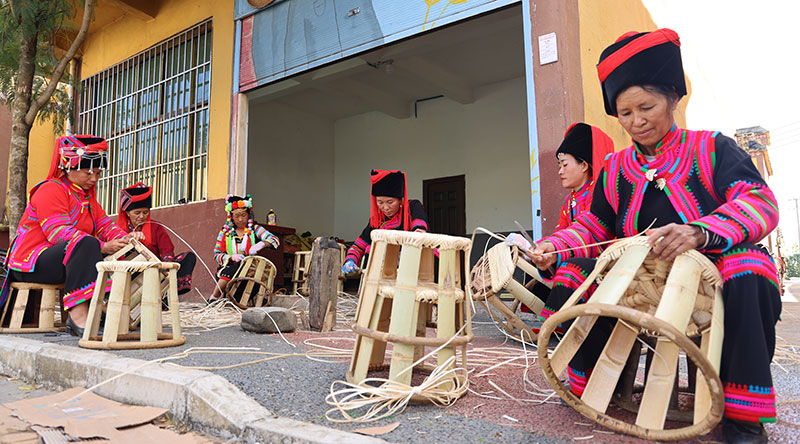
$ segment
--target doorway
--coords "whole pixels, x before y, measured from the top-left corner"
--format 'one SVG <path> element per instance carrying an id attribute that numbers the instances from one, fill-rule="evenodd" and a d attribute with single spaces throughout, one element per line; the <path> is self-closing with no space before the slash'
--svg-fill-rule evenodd
<path id="1" fill-rule="evenodd" d="M 428 224 L 429 232 L 457 236 L 464 236 L 466 232 L 465 183 L 465 175 L 447 177 L 423 180 L 423 188 L 424 204 L 428 217 Z"/>

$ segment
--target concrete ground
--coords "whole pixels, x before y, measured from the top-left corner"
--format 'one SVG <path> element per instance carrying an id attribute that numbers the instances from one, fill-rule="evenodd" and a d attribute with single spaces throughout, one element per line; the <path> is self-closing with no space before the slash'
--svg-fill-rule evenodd
<path id="1" fill-rule="evenodd" d="M 474 320 L 475 340 L 470 346 L 471 363 L 470 392 L 449 407 L 439 407 L 428 404 L 411 404 L 403 411 L 374 423 L 341 423 L 329 421 L 324 415 L 332 407 L 324 402 L 334 381 L 344 381 L 349 358 L 313 360 L 304 355 L 306 350 L 315 349 L 311 344 L 322 345 L 347 351 L 352 349 L 353 333 L 340 324 L 337 331 L 325 334 L 302 332 L 285 335 L 287 342 L 275 335 L 258 335 L 233 327 L 204 332 L 190 331 L 185 346 L 172 348 L 112 352 L 118 358 L 132 358 L 146 361 L 171 356 L 194 347 L 250 347 L 263 352 L 288 355 L 252 364 L 246 362 L 267 357 L 240 350 L 221 349 L 214 352 L 191 355 L 172 362 L 179 365 L 207 371 L 222 377 L 276 417 L 296 420 L 291 427 L 301 423 L 320 427 L 308 429 L 308 437 L 329 429 L 351 432 L 359 428 L 400 423 L 396 430 L 378 437 L 389 442 L 460 443 L 558 443 L 562 442 L 637 443 L 646 441 L 609 432 L 553 398 L 543 404 L 544 397 L 531 393 L 537 386 L 545 391 L 550 388 L 537 365 L 531 361 L 527 372 L 528 384 L 523 383 L 525 372 L 522 346 L 505 339 L 480 307 Z M 800 280 L 790 280 L 787 284 L 782 320 L 778 325 L 778 351 L 773 369 L 774 383 L 778 396 L 779 423 L 766 425 L 772 442 L 796 442 L 795 434 L 800 423 L 800 384 L 796 348 L 800 347 Z M 18 335 L 25 338 L 74 348 L 78 339 L 67 336 Z M 721 442 L 719 427 L 710 434 L 689 442 Z M 359 435 L 329 435 L 327 442 L 350 442 Z M 492 364 L 511 357 L 518 358 L 510 364 L 484 371 Z M 232 352 L 220 355 L 219 350 Z"/>

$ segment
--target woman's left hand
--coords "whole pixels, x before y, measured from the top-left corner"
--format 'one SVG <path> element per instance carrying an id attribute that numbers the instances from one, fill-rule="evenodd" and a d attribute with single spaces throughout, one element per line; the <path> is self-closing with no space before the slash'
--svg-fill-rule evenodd
<path id="1" fill-rule="evenodd" d="M 692 225 L 672 223 L 661 227 L 647 231 L 648 238 L 648 242 L 652 247 L 651 254 L 660 260 L 671 261 L 680 254 L 692 249 L 695 249 L 703 244 L 705 237 L 700 228 Z"/>

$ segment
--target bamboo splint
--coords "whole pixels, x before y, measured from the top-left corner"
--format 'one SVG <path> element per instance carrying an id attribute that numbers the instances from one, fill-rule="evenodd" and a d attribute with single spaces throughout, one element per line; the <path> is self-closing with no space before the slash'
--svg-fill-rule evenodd
<path id="1" fill-rule="evenodd" d="M 539 339 L 540 366 L 550 383 L 565 401 L 589 418 L 616 431 L 654 440 L 674 440 L 691 438 L 709 432 L 721 420 L 724 404 L 721 382 L 718 375 L 721 353 L 723 325 L 723 309 L 721 293 L 722 278 L 716 268 L 706 257 L 694 250 L 679 255 L 671 264 L 648 256 L 650 248 L 645 238 L 631 238 L 614 244 L 601 255 L 593 271 L 559 311 L 553 315 L 543 324 Z M 606 412 L 627 362 L 638 367 L 640 346 L 635 349 L 640 334 L 654 338 L 656 344 L 653 358 L 648 361 L 647 376 L 634 424 L 610 417 Z M 597 361 L 580 399 L 562 384 L 559 378 L 600 316 L 616 318 L 617 322 Z M 687 396 L 694 394 L 694 411 L 691 425 L 664 430 L 677 382 L 678 360 L 681 350 L 685 353 L 688 363 L 696 365 L 696 375 L 691 374 L 689 379 L 696 382 L 694 392 L 684 391 Z M 556 349 L 549 356 L 547 347 L 550 335 L 559 324 L 574 321 Z M 584 304 L 577 305 L 578 300 L 595 280 L 602 280 L 591 298 Z M 701 348 L 697 347 L 691 338 L 700 338 Z"/>
<path id="2" fill-rule="evenodd" d="M 516 309 L 520 302 L 528 306 L 535 315 L 541 313 L 545 303 L 512 277 L 517 268 L 522 269 L 530 277 L 550 287 L 541 277 L 536 268 L 525 260 L 520 254 L 517 246 L 510 246 L 504 243 L 499 243 L 490 248 L 482 258 L 476 263 L 470 274 L 471 284 L 469 288 L 473 299 L 478 302 L 491 314 L 490 304 L 506 319 L 500 322 L 506 331 L 510 334 L 526 341 L 535 341 L 538 335 L 526 324 L 519 317 L 516 313 Z M 503 290 L 507 290 L 514 296 L 515 302 L 510 307 L 500 299 L 498 295 Z"/>
<path id="3" fill-rule="evenodd" d="M 78 342 L 81 347 L 97 349 L 123 349 L 156 348 L 182 345 L 186 341 L 181 332 L 179 305 L 177 291 L 177 274 L 180 264 L 174 263 L 139 261 L 105 261 L 97 263 L 98 276 L 91 302 L 83 338 Z M 140 326 L 141 333 L 131 333 L 129 323 L 131 296 L 131 275 L 140 272 L 142 277 L 141 321 Z M 172 326 L 172 333 L 164 333 L 162 325 L 161 294 L 161 272 L 168 273 L 168 303 Z M 102 337 L 98 335 L 101 311 L 107 283 L 109 276 L 112 281 L 110 294 L 107 304 L 106 320 Z"/>
<path id="4" fill-rule="evenodd" d="M 10 292 L 2 308 L 2 315 L 0 315 L 0 333 L 37 333 L 60 332 L 65 330 L 64 325 L 65 313 L 59 308 L 62 306 L 61 293 L 64 284 L 53 285 L 21 282 L 11 282 L 10 287 Z M 35 315 L 32 323 L 24 323 L 24 316 L 29 304 L 34 304 L 38 303 L 38 311 Z M 56 325 L 55 318 L 55 309 L 61 310 L 61 321 Z M 8 326 L 4 328 L 7 318 Z"/>
<path id="5" fill-rule="evenodd" d="M 252 255 L 244 258 L 242 262 L 227 288 L 226 293 L 226 297 L 238 307 L 245 310 L 251 307 L 269 306 L 271 303 L 273 290 L 274 280 L 277 273 L 277 269 L 273 263 L 264 257 Z M 252 297 L 253 289 L 257 286 L 257 292 L 254 299 Z"/>
<path id="6" fill-rule="evenodd" d="M 410 386 L 413 370 L 431 371 L 436 367 L 423 363 L 412 365 L 426 354 L 425 347 L 435 348 L 448 344 L 436 353 L 437 365 L 455 367 L 458 360 L 451 359 L 460 350 L 460 367 L 466 367 L 466 346 L 472 339 L 470 306 L 465 299 L 466 284 L 460 279 L 465 257 L 472 243 L 467 239 L 433 234 L 383 230 L 373 230 L 371 253 L 362 279 L 355 321 L 351 327 L 357 335 L 347 380 L 356 384 L 366 379 L 369 371 L 386 369 L 385 354 L 387 342 L 393 344 L 391 357 L 388 366 L 390 380 Z M 438 318 L 436 324 L 436 337 L 427 337 L 429 313 L 434 304 L 438 307 Z M 439 274 L 434 273 L 434 249 L 439 251 Z M 454 378 L 465 378 L 466 374 L 454 373 Z M 449 381 L 451 387 L 466 381 Z M 426 399 L 415 395 L 412 400 Z"/>

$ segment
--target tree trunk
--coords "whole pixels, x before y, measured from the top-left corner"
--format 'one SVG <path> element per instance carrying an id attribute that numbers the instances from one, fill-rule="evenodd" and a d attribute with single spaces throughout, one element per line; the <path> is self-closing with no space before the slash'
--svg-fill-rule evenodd
<path id="1" fill-rule="evenodd" d="M 9 212 L 9 238 L 13 239 L 27 203 L 27 176 L 28 154 L 28 142 L 32 124 L 27 123 L 26 118 L 31 103 L 38 35 L 38 31 L 22 41 L 20 47 L 19 68 L 16 78 L 15 96 L 12 105 L 12 129 L 8 168 L 9 168 Z"/>

